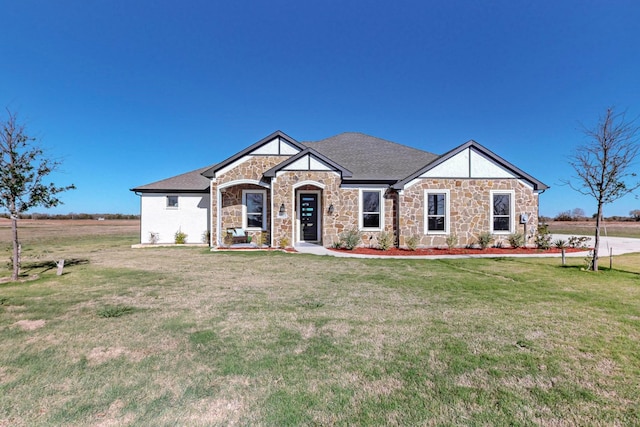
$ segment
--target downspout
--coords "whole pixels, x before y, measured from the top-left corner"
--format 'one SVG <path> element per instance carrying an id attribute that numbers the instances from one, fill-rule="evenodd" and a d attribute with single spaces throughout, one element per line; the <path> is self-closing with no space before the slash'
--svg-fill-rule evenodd
<path id="1" fill-rule="evenodd" d="M 141 244 L 143 243 L 142 236 L 142 216 L 143 218 L 142 211 L 142 193 L 138 192 L 135 192 L 133 193 L 140 197 L 139 201 L 140 207 L 139 209 L 140 215 L 139 229 L 140 243 Z"/>
<path id="2" fill-rule="evenodd" d="M 269 232 L 270 242 L 270 247 L 274 248 L 274 237 L 275 221 L 274 198 L 274 185 L 277 177 L 272 177 L 270 184 L 270 218 L 270 223 L 271 223 Z"/>
<path id="3" fill-rule="evenodd" d="M 400 191 L 394 190 L 395 192 L 396 209 L 395 218 L 395 230 L 396 228 L 395 245 L 398 249 L 400 245 L 400 207 L 401 209 L 400 202 Z"/>
<path id="4" fill-rule="evenodd" d="M 209 247 L 213 249 L 213 211 L 212 207 L 213 195 L 213 180 L 214 179 L 210 180 L 209 189 L 210 194 L 209 213 L 208 223 L 209 229 Z"/>
<path id="5" fill-rule="evenodd" d="M 221 214 L 220 216 L 221 210 L 221 205 L 222 201 L 221 192 L 219 188 L 217 188 L 216 193 L 217 202 L 216 211 L 216 232 L 217 246 L 220 246 L 221 238 Z"/>

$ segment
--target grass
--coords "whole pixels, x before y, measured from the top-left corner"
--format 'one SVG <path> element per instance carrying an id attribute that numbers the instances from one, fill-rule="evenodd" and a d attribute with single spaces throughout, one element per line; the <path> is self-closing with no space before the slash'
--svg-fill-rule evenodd
<path id="1" fill-rule="evenodd" d="M 19 284 L 0 284 L 0 425 L 508 425 L 635 425 L 640 419 L 640 253 L 614 258 L 614 269 L 593 274 L 579 270 L 583 259 L 568 259 L 569 265 L 561 268 L 559 259 L 515 259 L 387 260 L 343 259 L 279 253 L 211 253 L 202 249 L 167 248 L 129 249 L 135 233 L 43 239 L 48 244 L 26 245 L 31 254 L 85 260 L 65 268 L 65 275 L 55 276 L 55 269 L 30 271 L 31 279 Z M 122 316 L 100 316 L 106 308 Z M 9 276 L 9 269 L 0 270 L 0 277 Z"/>

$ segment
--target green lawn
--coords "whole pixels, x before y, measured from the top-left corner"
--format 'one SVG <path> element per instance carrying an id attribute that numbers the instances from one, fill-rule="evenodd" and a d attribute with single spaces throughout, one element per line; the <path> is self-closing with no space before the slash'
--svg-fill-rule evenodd
<path id="1" fill-rule="evenodd" d="M 616 270 L 591 273 L 579 270 L 583 259 L 570 259 L 571 266 L 560 268 L 558 259 L 375 260 L 345 259 L 278 253 L 212 253 L 201 249 L 179 248 L 130 249 L 134 236 L 113 236 L 45 240 L 36 247 L 26 247 L 28 273 L 36 279 L 0 287 L 0 425 L 425 425 L 638 425 L 640 414 L 640 254 L 615 258 Z M 46 260 L 62 257 L 75 260 L 59 278 Z M 0 277 L 10 275 L 4 265 Z"/>

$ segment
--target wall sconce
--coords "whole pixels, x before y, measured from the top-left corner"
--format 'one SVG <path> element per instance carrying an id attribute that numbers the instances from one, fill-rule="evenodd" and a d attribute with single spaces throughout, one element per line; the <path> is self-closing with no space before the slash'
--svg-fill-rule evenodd
<path id="1" fill-rule="evenodd" d="M 285 207 L 284 203 L 282 204 L 281 205 L 279 209 L 279 215 L 281 215 L 281 216 L 285 214 Z"/>
<path id="2" fill-rule="evenodd" d="M 331 204 L 330 205 L 328 208 L 328 212 L 329 214 L 333 214 L 334 212 L 334 206 L 335 205 Z"/>

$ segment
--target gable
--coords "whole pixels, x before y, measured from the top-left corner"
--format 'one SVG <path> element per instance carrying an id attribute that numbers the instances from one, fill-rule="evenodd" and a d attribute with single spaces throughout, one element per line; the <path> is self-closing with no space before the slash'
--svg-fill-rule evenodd
<path id="1" fill-rule="evenodd" d="M 330 171 L 335 169 L 327 164 L 315 158 L 309 154 L 307 154 L 286 166 L 280 170 L 287 171 Z"/>
<path id="2" fill-rule="evenodd" d="M 301 150 L 281 137 L 278 136 L 256 148 L 247 155 L 294 155 L 301 151 Z"/>
<path id="3" fill-rule="evenodd" d="M 428 170 L 419 176 L 421 178 L 516 178 L 518 177 L 502 166 L 494 159 L 489 158 L 471 148 L 467 148 L 434 167 Z"/>
<path id="4" fill-rule="evenodd" d="M 203 175 L 209 178 L 215 178 L 218 174 L 231 169 L 244 162 L 251 157 L 260 156 L 290 156 L 295 155 L 306 148 L 306 147 L 287 135 L 280 131 L 277 131 L 255 143 L 220 163 L 203 172 Z"/>
<path id="5" fill-rule="evenodd" d="M 272 177 L 276 176 L 276 173 L 282 171 L 326 171 L 337 172 L 343 177 L 348 177 L 353 176 L 351 172 L 330 159 L 314 151 L 313 149 L 307 148 L 307 149 L 288 159 L 269 170 L 264 173 L 264 177 Z"/>
<path id="6" fill-rule="evenodd" d="M 453 178 L 518 179 L 533 187 L 534 191 L 543 191 L 549 187 L 476 142 L 471 140 L 441 156 L 412 174 L 393 185 L 394 189 L 401 190 L 416 183 L 419 179 L 428 178 Z"/>

